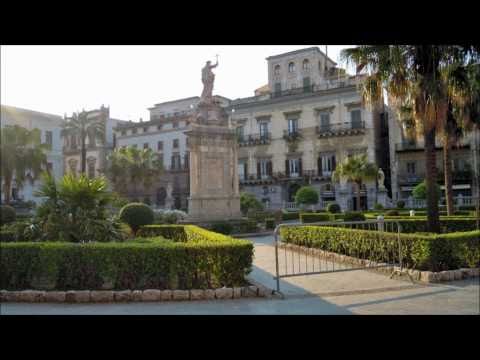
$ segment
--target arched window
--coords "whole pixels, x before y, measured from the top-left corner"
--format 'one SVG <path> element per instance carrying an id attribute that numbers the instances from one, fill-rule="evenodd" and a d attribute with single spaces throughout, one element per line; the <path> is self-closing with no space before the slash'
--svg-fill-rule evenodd
<path id="1" fill-rule="evenodd" d="M 309 70 L 310 64 L 309 65 L 309 61 L 310 60 L 307 59 L 303 60 L 303 70 Z"/>
<path id="2" fill-rule="evenodd" d="M 290 62 L 288 65 L 288 69 L 289 73 L 291 73 L 295 72 L 295 66 L 294 62 Z"/>
<path id="3" fill-rule="evenodd" d="M 274 75 L 280 75 L 280 65 L 276 65 L 274 68 Z"/>

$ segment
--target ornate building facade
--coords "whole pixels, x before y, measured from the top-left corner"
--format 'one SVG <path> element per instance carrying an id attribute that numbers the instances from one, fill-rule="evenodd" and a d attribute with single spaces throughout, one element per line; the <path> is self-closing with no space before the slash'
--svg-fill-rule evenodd
<path id="1" fill-rule="evenodd" d="M 318 190 L 321 199 L 318 207 L 323 208 L 329 202 L 337 202 L 344 209 L 357 209 L 353 183 L 339 183 L 332 182 L 332 174 L 338 164 L 348 157 L 357 154 L 366 154 L 369 161 L 377 164 L 385 170 L 388 160 L 379 156 L 385 149 L 380 149 L 385 142 L 381 129 L 384 124 L 383 107 L 369 111 L 363 106 L 357 86 L 362 79 L 358 76 L 349 76 L 316 47 L 268 57 L 269 84 L 258 89 L 255 97 L 233 100 L 228 108 L 236 125 L 239 147 L 239 161 L 238 168 L 242 190 L 253 194 L 270 208 L 292 208 L 295 194 L 302 185 L 309 184 Z M 362 191 L 361 208 L 370 208 L 379 200 L 376 181 L 366 182 Z"/>

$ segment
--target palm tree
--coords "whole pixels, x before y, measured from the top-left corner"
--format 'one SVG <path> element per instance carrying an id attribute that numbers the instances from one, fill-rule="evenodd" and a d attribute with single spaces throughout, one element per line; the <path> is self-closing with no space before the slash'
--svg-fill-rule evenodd
<path id="1" fill-rule="evenodd" d="M 443 73 L 445 85 L 447 89 L 448 103 L 448 109 L 446 123 L 444 124 L 443 135 L 444 159 L 445 193 L 447 208 L 447 214 L 452 215 L 454 210 L 453 203 L 452 170 L 451 165 L 451 148 L 464 136 L 465 132 L 479 126 L 480 122 L 479 107 L 480 109 L 480 63 L 472 63 L 470 58 L 467 63 L 461 58 L 453 58 L 450 64 Z"/>
<path id="2" fill-rule="evenodd" d="M 14 179 L 18 187 L 22 187 L 26 180 L 33 184 L 43 170 L 47 162 L 47 157 L 46 153 L 51 147 L 47 144 L 41 144 L 41 134 L 39 129 L 29 130 L 17 125 L 6 126 L 2 129 L 0 154 L 1 162 L 1 175 L 4 185 L 3 191 L 4 193 L 5 203 L 9 204 L 11 199 L 11 191 L 13 179 Z"/>
<path id="3" fill-rule="evenodd" d="M 426 163 L 425 173 L 427 188 L 427 216 L 428 228 L 430 232 L 440 232 L 438 204 L 438 198 L 435 188 L 437 177 L 435 141 L 437 130 L 442 129 L 446 121 L 448 109 L 447 91 L 441 76 L 444 68 L 448 66 L 453 56 L 458 59 L 477 58 L 479 51 L 478 47 L 468 46 L 400 45 L 396 46 L 382 45 L 374 46 L 366 45 L 342 51 L 342 58 L 357 65 L 357 73 L 363 70 L 369 73 L 362 85 L 362 93 L 365 102 L 374 103 L 383 100 L 383 92 L 384 88 L 397 102 L 399 106 L 411 106 L 413 117 L 418 129 L 423 133 Z"/>
<path id="4" fill-rule="evenodd" d="M 137 149 L 133 147 L 119 148 L 108 156 L 107 166 L 104 171 L 112 183 L 116 191 L 123 193 L 127 192 L 128 186 L 132 184 L 135 196 L 137 191 L 137 184 L 141 184 L 145 188 L 150 188 L 154 181 L 162 172 L 163 166 L 158 157 L 158 154 L 154 153 L 152 149 Z"/>
<path id="5" fill-rule="evenodd" d="M 62 136 L 71 136 L 80 139 L 81 145 L 81 173 L 86 174 L 86 152 L 87 154 L 86 141 L 88 136 L 90 146 L 96 146 L 96 140 L 99 140 L 103 143 L 105 139 L 105 128 L 104 119 L 97 117 L 88 118 L 88 112 L 83 111 L 80 113 L 74 113 L 70 119 L 65 123 L 62 132 Z"/>
<path id="6" fill-rule="evenodd" d="M 361 190 L 362 184 L 367 181 L 376 179 L 378 173 L 378 169 L 376 165 L 372 163 L 368 162 L 367 156 L 364 154 L 362 155 L 352 156 L 347 158 L 341 163 L 335 169 L 333 177 L 334 181 L 340 180 L 340 178 L 344 178 L 356 184 L 357 190 L 357 209 L 360 210 L 360 206 Z"/>

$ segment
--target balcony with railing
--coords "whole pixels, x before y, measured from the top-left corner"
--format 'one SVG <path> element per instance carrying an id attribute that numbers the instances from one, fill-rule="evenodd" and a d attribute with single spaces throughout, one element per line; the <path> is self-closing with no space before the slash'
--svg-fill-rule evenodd
<path id="1" fill-rule="evenodd" d="M 366 129 L 364 121 L 360 121 L 356 122 L 337 123 L 326 125 L 316 126 L 316 132 L 319 138 L 323 137 L 346 136 L 365 134 L 365 129 Z"/>
<path id="2" fill-rule="evenodd" d="M 294 130 L 284 130 L 283 133 L 283 139 L 287 140 L 288 141 L 294 141 L 299 140 L 303 138 L 302 134 L 301 129 L 296 129 Z"/>
<path id="3" fill-rule="evenodd" d="M 263 145 L 270 144 L 271 142 L 271 132 L 266 132 L 268 133 L 258 134 L 238 135 L 237 138 L 238 145 L 241 147 L 248 146 Z"/>

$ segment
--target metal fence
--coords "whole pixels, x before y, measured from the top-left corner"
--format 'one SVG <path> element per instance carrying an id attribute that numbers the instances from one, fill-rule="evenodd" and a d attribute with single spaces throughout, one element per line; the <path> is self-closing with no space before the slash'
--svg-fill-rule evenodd
<path id="1" fill-rule="evenodd" d="M 323 222 L 300 224 L 281 224 L 276 227 L 274 231 L 275 261 L 276 270 L 275 268 L 276 291 L 281 294 L 280 287 L 280 279 L 291 277 L 360 270 L 391 267 L 392 271 L 391 277 L 395 273 L 394 269 L 398 266 L 400 273 L 403 268 L 402 255 L 402 248 L 400 239 L 401 227 L 400 223 L 396 220 L 380 220 L 357 221 L 347 222 Z M 349 228 L 353 229 L 395 233 L 397 234 L 397 245 L 396 254 L 387 252 L 387 258 L 381 259 L 381 262 L 375 262 L 379 259 L 368 259 L 365 252 L 358 258 L 349 257 L 344 254 L 333 253 L 320 249 L 298 246 L 285 243 L 281 238 L 280 229 L 287 227 L 302 227 L 305 226 L 316 226 Z"/>

